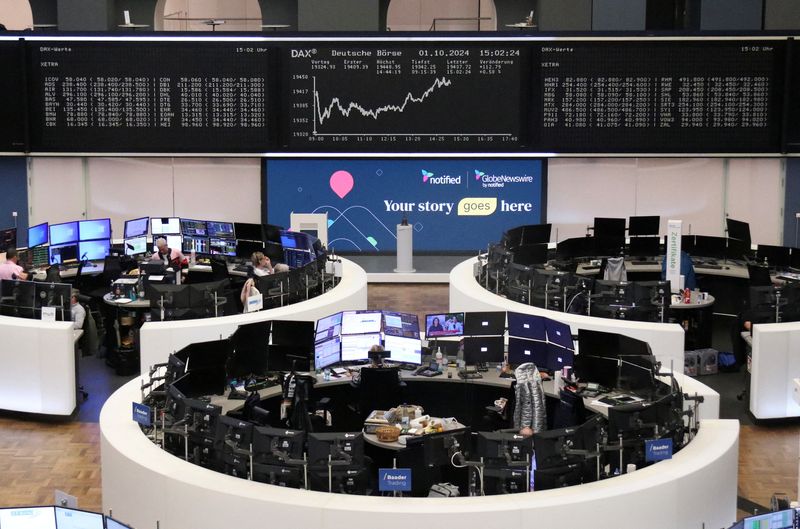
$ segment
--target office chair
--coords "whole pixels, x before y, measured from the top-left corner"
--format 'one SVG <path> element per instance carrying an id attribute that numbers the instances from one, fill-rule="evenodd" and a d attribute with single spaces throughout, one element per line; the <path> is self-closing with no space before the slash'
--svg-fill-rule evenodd
<path id="1" fill-rule="evenodd" d="M 60 268 L 56 265 L 50 265 L 47 270 L 45 282 L 52 283 L 61 283 L 62 281 L 60 275 Z"/>
<path id="2" fill-rule="evenodd" d="M 317 378 L 292 372 L 285 374 L 283 382 L 283 397 L 291 399 L 291 410 L 286 422 L 286 426 L 293 429 L 303 430 L 307 432 L 319 431 L 325 429 L 331 406 L 330 398 L 326 397 L 318 400 L 313 400 L 313 387 Z M 324 412 L 324 417 L 319 417 L 316 413 L 318 409 Z"/>
<path id="3" fill-rule="evenodd" d="M 109 286 L 112 282 L 121 277 L 122 273 L 121 260 L 119 256 L 113 256 L 109 255 L 104 258 L 104 266 L 102 274 L 101 286 L 90 291 L 89 294 L 92 298 L 101 298 L 109 292 Z"/>
<path id="4" fill-rule="evenodd" d="M 394 367 L 366 367 L 361 369 L 357 412 L 363 421 L 372 410 L 387 410 L 397 406 L 403 402 L 403 386 L 399 376 L 399 370 Z"/>
<path id="5" fill-rule="evenodd" d="M 224 260 L 214 257 L 211 261 L 212 281 L 216 281 L 229 278 L 227 264 Z"/>
<path id="6" fill-rule="evenodd" d="M 747 265 L 749 280 L 749 286 L 771 286 L 772 284 L 769 269 L 768 267 L 752 263 L 748 263 Z"/>

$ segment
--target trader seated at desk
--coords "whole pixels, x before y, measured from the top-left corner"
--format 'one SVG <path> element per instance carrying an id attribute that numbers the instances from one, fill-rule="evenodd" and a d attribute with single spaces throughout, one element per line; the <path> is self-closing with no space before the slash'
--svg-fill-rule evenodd
<path id="1" fill-rule="evenodd" d="M 266 256 L 263 252 L 257 251 L 251 255 L 252 271 L 255 276 L 260 277 L 273 274 L 275 270 L 272 265 L 270 258 Z"/>
<path id="2" fill-rule="evenodd" d="M 157 251 L 152 254 L 150 258 L 151 261 L 161 261 L 168 267 L 174 267 L 176 270 L 179 269 L 187 262 L 185 257 L 180 250 L 168 248 L 166 239 L 162 237 L 156 240 Z"/>
<path id="3" fill-rule="evenodd" d="M 16 249 L 11 248 L 6 251 L 6 261 L 0 264 L 0 280 L 9 280 L 16 279 L 27 280 L 29 276 L 18 263 L 18 255 Z"/>
<path id="4" fill-rule="evenodd" d="M 71 315 L 73 322 L 73 327 L 75 330 L 79 330 L 83 329 L 84 323 L 86 316 L 86 310 L 79 302 L 80 291 L 77 289 L 72 289 L 71 294 Z"/>

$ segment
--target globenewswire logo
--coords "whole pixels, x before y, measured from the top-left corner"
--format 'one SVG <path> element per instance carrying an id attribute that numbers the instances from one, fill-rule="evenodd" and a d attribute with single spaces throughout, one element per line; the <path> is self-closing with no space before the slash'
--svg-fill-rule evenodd
<path id="1" fill-rule="evenodd" d="M 421 171 L 423 183 L 434 185 L 460 185 L 462 180 L 461 175 L 457 176 L 445 175 L 439 176 L 435 176 L 434 173 L 428 171 L 423 168 Z"/>
<path id="2" fill-rule="evenodd" d="M 481 182 L 482 188 L 504 188 L 508 184 L 523 183 L 530 184 L 534 182 L 534 177 L 529 175 L 486 174 L 486 173 L 478 170 L 474 170 L 475 176 L 475 180 Z"/>

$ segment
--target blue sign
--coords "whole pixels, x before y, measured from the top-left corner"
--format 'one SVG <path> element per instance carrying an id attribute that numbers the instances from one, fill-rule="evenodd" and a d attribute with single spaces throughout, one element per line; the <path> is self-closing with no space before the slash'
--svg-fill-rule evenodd
<path id="1" fill-rule="evenodd" d="M 673 441 L 670 437 L 665 439 L 646 440 L 645 443 L 646 454 L 645 452 L 646 461 L 649 462 L 671 459 L 673 454 Z"/>
<path id="2" fill-rule="evenodd" d="M 152 425 L 151 414 L 151 409 L 149 406 L 136 402 L 132 402 L 132 412 L 133 420 L 143 426 L 148 426 L 148 427 Z"/>
<path id="3" fill-rule="evenodd" d="M 412 476 L 412 471 L 408 468 L 393 469 L 387 468 L 380 468 L 378 477 L 379 481 L 379 490 L 383 492 L 405 492 L 411 490 Z"/>
<path id="4" fill-rule="evenodd" d="M 328 213 L 328 247 L 340 252 L 394 252 L 396 248 L 396 227 L 405 217 L 413 227 L 413 245 L 415 251 L 484 251 L 489 243 L 499 241 L 504 230 L 521 225 L 546 222 L 544 164 L 542 160 L 476 159 L 445 159 L 297 160 L 266 160 L 266 217 L 271 225 L 289 226 L 290 213 Z"/>

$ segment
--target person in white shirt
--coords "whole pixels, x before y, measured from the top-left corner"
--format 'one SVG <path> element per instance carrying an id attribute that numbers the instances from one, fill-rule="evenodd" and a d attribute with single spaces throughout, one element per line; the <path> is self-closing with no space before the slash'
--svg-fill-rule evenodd
<path id="1" fill-rule="evenodd" d="M 0 264 L 0 279 L 8 280 L 15 279 L 20 279 L 24 280 L 28 279 L 28 275 L 21 266 L 18 265 L 18 255 L 16 249 L 8 249 L 6 252 L 6 261 Z"/>
<path id="2" fill-rule="evenodd" d="M 83 329 L 84 322 L 86 317 L 86 313 L 85 309 L 78 301 L 78 297 L 80 294 L 79 290 L 73 288 L 71 295 L 71 315 L 73 322 L 73 328 L 77 330 Z"/>
<path id="3" fill-rule="evenodd" d="M 275 273 L 270 260 L 263 252 L 256 251 L 251 256 L 251 260 L 254 275 L 259 277 Z"/>

